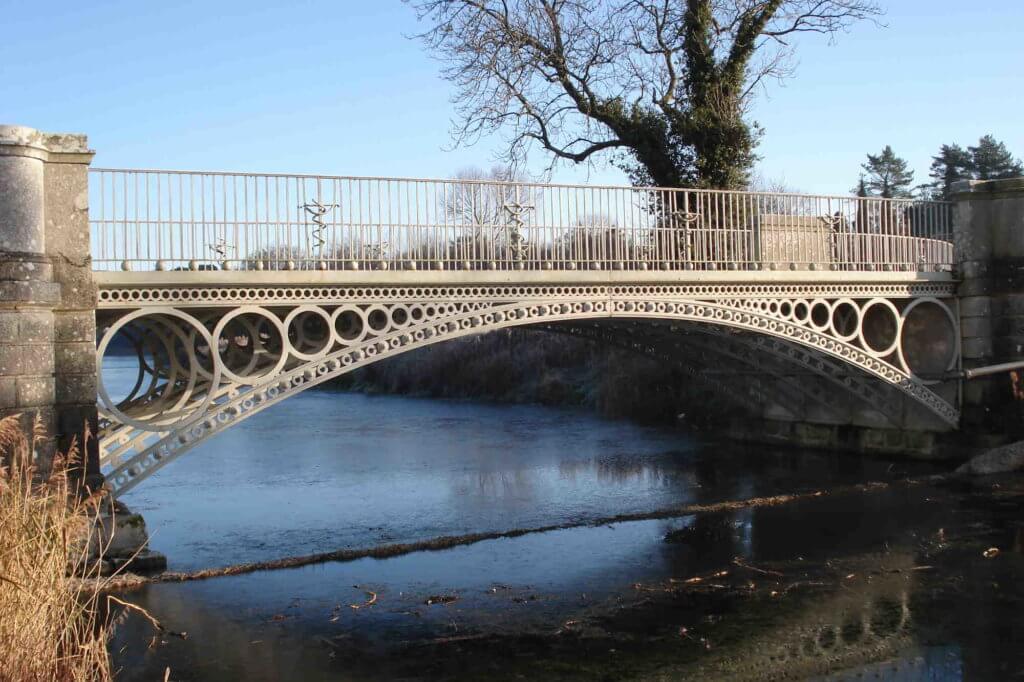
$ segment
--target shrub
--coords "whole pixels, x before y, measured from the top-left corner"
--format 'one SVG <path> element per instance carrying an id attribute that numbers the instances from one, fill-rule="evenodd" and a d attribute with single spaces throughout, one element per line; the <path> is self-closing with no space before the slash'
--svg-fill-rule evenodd
<path id="1" fill-rule="evenodd" d="M 89 535 L 94 531 L 99 500 L 81 498 L 73 489 L 67 474 L 77 457 L 76 449 L 55 458 L 49 473 L 42 477 L 34 464 L 34 451 L 46 437 L 37 418 L 32 433 L 26 436 L 19 414 L 0 419 L 0 679 L 4 682 L 54 681 L 87 682 L 113 679 L 107 649 L 110 629 L 101 615 L 99 594 L 103 584 L 98 575 L 99 561 L 87 561 Z"/>

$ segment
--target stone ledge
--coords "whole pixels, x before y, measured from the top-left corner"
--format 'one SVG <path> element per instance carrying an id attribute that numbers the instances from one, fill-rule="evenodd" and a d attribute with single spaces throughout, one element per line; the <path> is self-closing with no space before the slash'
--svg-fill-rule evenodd
<path id="1" fill-rule="evenodd" d="M 1024 197 L 1024 178 L 1009 178 L 996 180 L 965 180 L 952 183 L 952 192 L 954 199 L 960 201 L 982 199 L 993 199 L 1017 197 Z"/>
<path id="2" fill-rule="evenodd" d="M 46 133 L 29 127 L 16 125 L 0 125 L 0 155 L 25 156 L 55 163 L 89 163 L 94 155 L 93 151 L 88 148 L 86 135 L 66 133 Z"/>

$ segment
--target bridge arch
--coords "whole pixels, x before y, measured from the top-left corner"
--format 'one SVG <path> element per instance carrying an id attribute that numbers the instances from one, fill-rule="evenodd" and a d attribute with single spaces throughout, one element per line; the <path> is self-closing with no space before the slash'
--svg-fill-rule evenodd
<path id="1" fill-rule="evenodd" d="M 101 391 L 102 457 L 114 492 L 124 492 L 161 467 L 217 433 L 301 391 L 387 357 L 456 338 L 510 327 L 599 320 L 660 320 L 747 331 L 810 349 L 867 373 L 917 401 L 945 423 L 956 426 L 958 410 L 903 364 L 902 316 L 921 297 L 945 307 L 941 285 L 877 285 L 821 288 L 809 287 L 619 286 L 337 287 L 290 288 L 269 294 L 211 288 L 208 301 L 191 289 L 185 299 L 156 292 L 146 293 L 105 291 L 123 306 L 130 301 L 151 300 L 108 324 L 99 346 L 102 352 L 125 324 L 144 319 L 169 328 L 177 320 L 189 327 L 164 335 L 178 340 L 175 360 L 167 359 L 162 373 L 191 362 L 190 376 L 204 376 L 202 385 L 167 375 L 160 386 L 190 387 L 188 414 L 167 415 L 152 390 L 119 406 Z M 264 356 L 266 371 L 254 377 L 236 370 L 252 361 L 234 345 Z M 247 316 L 267 322 L 247 321 L 251 339 L 230 337 L 232 320 L 246 321 Z M 331 340 L 310 348 L 306 336 L 326 336 Z M 308 314 L 309 328 L 294 328 L 302 313 Z M 167 389 L 180 404 L 180 389 Z M 101 352 L 96 362 L 103 385 Z M 874 310 L 878 307 L 888 311 L 888 318 Z"/>

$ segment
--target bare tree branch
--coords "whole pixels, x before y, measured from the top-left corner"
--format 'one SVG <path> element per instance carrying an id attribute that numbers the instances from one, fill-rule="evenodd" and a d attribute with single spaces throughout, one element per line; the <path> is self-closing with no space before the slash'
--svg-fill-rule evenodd
<path id="1" fill-rule="evenodd" d="M 791 75 L 792 37 L 813 32 L 833 36 L 858 21 L 881 15 L 873 0 L 455 0 L 407 0 L 430 26 L 418 36 L 443 63 L 442 75 L 455 85 L 453 135 L 456 144 L 470 145 L 486 134 L 506 134 L 509 160 L 518 161 L 538 146 L 556 162 L 588 163 L 602 152 L 621 150 L 628 154 L 617 161 L 632 172 L 635 180 L 666 185 L 734 186 L 745 183 L 758 133 L 743 118 L 757 86 Z"/>

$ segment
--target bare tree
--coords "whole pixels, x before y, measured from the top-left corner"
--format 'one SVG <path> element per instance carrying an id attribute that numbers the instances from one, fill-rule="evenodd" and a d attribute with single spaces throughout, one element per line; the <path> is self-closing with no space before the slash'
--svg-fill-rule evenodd
<path id="1" fill-rule="evenodd" d="M 614 157 L 638 185 L 734 187 L 745 185 L 760 131 L 744 119 L 753 91 L 768 78 L 783 78 L 791 73 L 792 39 L 802 33 L 836 34 L 856 21 L 881 14 L 873 0 L 509 0 L 408 0 L 431 26 L 418 37 L 445 63 L 443 74 L 457 87 L 453 100 L 459 114 L 453 133 L 458 144 L 472 144 L 480 135 L 503 131 L 509 135 L 508 160 L 520 160 L 532 146 L 539 145 L 556 161 L 587 162 L 600 152 L 620 152 Z"/>
<path id="2" fill-rule="evenodd" d="M 497 227 L 503 224 L 506 217 L 503 207 L 517 199 L 517 189 L 514 183 L 522 180 L 510 166 L 495 165 L 488 171 L 475 167 L 465 168 L 456 173 L 450 196 L 446 197 L 445 211 L 451 219 L 459 224 L 481 228 Z"/>
<path id="3" fill-rule="evenodd" d="M 539 189 L 522 185 L 523 179 L 511 166 L 495 165 L 488 171 L 473 167 L 459 171 L 445 200 L 445 211 L 452 222 L 464 228 L 453 239 L 450 250 L 457 258 L 482 259 L 504 259 L 510 255 L 510 247 L 521 259 L 525 254 L 526 244 L 516 219 L 522 220 L 524 202 L 536 202 L 539 198 Z"/>

